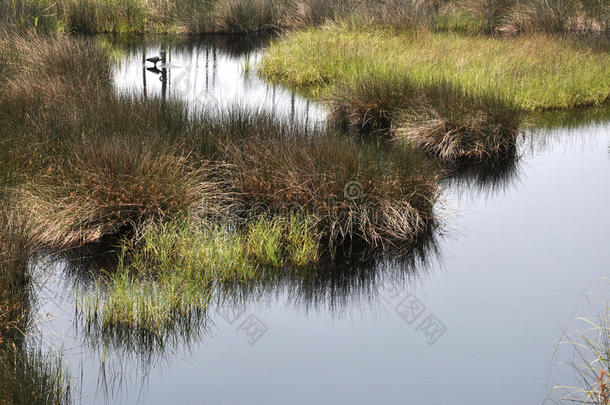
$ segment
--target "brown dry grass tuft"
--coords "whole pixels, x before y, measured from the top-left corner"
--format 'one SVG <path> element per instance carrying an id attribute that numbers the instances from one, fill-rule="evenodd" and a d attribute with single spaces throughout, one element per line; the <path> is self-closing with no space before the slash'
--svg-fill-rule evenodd
<path id="1" fill-rule="evenodd" d="M 363 75 L 347 84 L 340 86 L 330 99 L 333 120 L 365 132 L 378 131 L 391 133 L 394 139 L 420 149 L 444 162 L 455 163 L 462 161 L 487 162 L 511 156 L 515 154 L 517 130 L 520 124 L 520 112 L 508 102 L 487 96 L 473 96 L 451 83 L 444 81 L 434 84 L 419 84 L 406 75 L 382 72 Z"/>
<path id="2" fill-rule="evenodd" d="M 9 103 L 21 106 L 33 105 L 38 102 L 46 104 L 61 103 L 63 96 L 75 92 L 80 93 L 84 89 L 95 88 L 102 89 L 110 84 L 110 67 L 107 56 L 92 39 L 76 39 L 61 35 L 41 36 L 33 33 L 17 34 L 0 29 L 0 50 L 3 56 L 0 62 L 0 86 L 5 96 L 0 99 L 0 104 Z"/>
<path id="3" fill-rule="evenodd" d="M 421 168 L 416 171 L 414 162 L 382 161 L 364 145 L 329 136 L 320 139 L 273 141 L 253 141 L 229 145 L 226 149 L 232 163 L 236 168 L 235 188 L 242 194 L 247 206 L 262 205 L 272 211 L 302 210 L 312 218 L 326 238 L 331 244 L 353 239 L 360 239 L 372 246 L 395 245 L 411 243 L 429 229 L 433 221 L 432 208 L 437 197 L 435 180 Z M 394 166 L 401 163 L 406 165 L 402 168 Z"/>
<path id="4" fill-rule="evenodd" d="M 210 215 L 218 215 L 230 199 L 219 181 L 213 179 L 214 166 L 204 162 L 194 167 L 187 156 L 170 150 L 161 152 L 158 146 L 122 139 L 105 139 L 80 146 L 63 159 L 48 168 L 48 172 L 32 182 L 19 187 L 17 193 L 22 210 L 26 212 L 31 236 L 36 243 L 60 247 L 80 245 L 99 240 L 102 236 L 114 234 L 147 220 L 184 215 L 192 211 Z"/>

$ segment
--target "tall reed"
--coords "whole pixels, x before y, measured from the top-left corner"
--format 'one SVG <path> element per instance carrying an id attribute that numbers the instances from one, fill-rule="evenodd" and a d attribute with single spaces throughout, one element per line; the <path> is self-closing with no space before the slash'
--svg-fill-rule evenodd
<path id="1" fill-rule="evenodd" d="M 561 343 L 568 346 L 573 352 L 573 359 L 569 363 L 573 370 L 577 379 L 581 385 L 577 387 L 556 386 L 553 390 L 563 392 L 567 395 L 563 399 L 571 402 L 582 403 L 593 403 L 603 405 L 610 405 L 610 384 L 609 380 L 610 364 L 610 329 L 608 308 L 606 303 L 606 310 L 598 319 L 590 319 L 578 318 L 583 329 L 574 334 L 566 336 Z"/>

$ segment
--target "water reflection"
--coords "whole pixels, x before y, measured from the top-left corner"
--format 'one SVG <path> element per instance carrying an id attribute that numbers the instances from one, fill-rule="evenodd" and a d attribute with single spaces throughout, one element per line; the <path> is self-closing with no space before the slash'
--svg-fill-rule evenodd
<path id="1" fill-rule="evenodd" d="M 168 40 L 148 41 L 126 40 L 118 44 L 124 52 L 114 70 L 114 84 L 119 93 L 141 95 L 145 97 L 160 97 L 165 100 L 170 98 L 185 101 L 191 110 L 223 108 L 235 105 L 271 113 L 279 119 L 312 127 L 323 124 L 326 114 L 319 105 L 279 86 L 270 84 L 260 79 L 256 73 L 256 67 L 262 56 L 262 47 L 268 39 L 264 37 L 250 40 L 232 36 L 211 36 L 176 42 Z M 161 49 L 167 52 L 167 63 L 155 67 L 146 64 L 146 57 L 158 54 Z"/>
<path id="2" fill-rule="evenodd" d="M 582 149 L 594 142 L 597 136 L 605 133 L 608 129 L 608 123 L 610 119 L 610 105 L 595 108 L 539 112 L 530 116 L 527 121 L 524 135 L 520 148 L 522 153 L 530 156 L 547 152 L 557 145 L 569 143 L 566 147 Z"/>
<path id="3" fill-rule="evenodd" d="M 447 192 L 462 197 L 468 194 L 472 198 L 486 198 L 507 192 L 519 183 L 522 170 L 522 160 L 515 147 L 515 152 L 513 156 L 493 165 L 468 165 L 452 169 L 441 181 L 442 188 Z"/>
<path id="4" fill-rule="evenodd" d="M 210 308 L 183 319 L 163 339 L 129 328 L 106 328 L 88 324 L 74 314 L 75 294 L 93 289 L 102 269 L 113 269 L 116 253 L 107 244 L 53 258 L 53 267 L 42 271 L 49 280 L 36 295 L 47 294 L 53 299 L 53 306 L 43 305 L 43 311 L 53 312 L 56 318 L 45 327 L 45 337 L 56 336 L 58 346 L 65 347 L 73 374 L 81 376 L 81 400 L 86 403 L 247 402 L 294 402 L 373 403 L 453 403 L 487 403 L 490 397 L 504 405 L 540 399 L 549 357 L 559 325 L 570 311 L 571 294 L 582 291 L 581 281 L 605 273 L 608 261 L 607 190 L 607 161 L 598 162 L 599 144 L 608 142 L 608 120 L 601 116 L 547 118 L 546 129 L 535 130 L 519 139 L 514 158 L 493 167 L 470 167 L 453 170 L 443 182 L 451 192 L 470 196 L 464 208 L 474 211 L 457 225 L 470 231 L 456 242 L 432 232 L 420 245 L 398 256 L 342 255 L 312 271 L 290 269 L 280 272 L 264 272 L 254 283 L 217 285 Z M 254 74 L 246 75 L 245 66 L 260 57 L 257 46 L 235 44 L 224 37 L 177 44 L 169 40 L 152 42 L 136 41 L 125 45 L 126 61 L 117 68 L 116 84 L 119 91 L 184 99 L 196 106 L 206 102 L 220 104 L 223 97 L 270 109 L 285 119 L 312 123 L 315 108 L 291 93 L 259 83 Z M 379 314 L 385 296 L 403 296 L 425 290 L 425 304 L 438 312 L 452 334 L 433 348 L 413 335 L 391 306 L 389 316 Z M 235 336 L 235 332 L 252 314 L 270 331 L 252 346 L 252 336 Z M 147 71 L 143 58 L 167 48 L 170 68 Z M 195 66 L 187 79 L 177 80 L 182 65 Z M 341 397 L 333 397 L 334 390 L 327 387 L 330 380 L 340 388 Z M 445 389 L 437 390 L 439 378 L 448 375 Z M 520 390 L 506 390 L 506 381 L 514 381 Z M 490 195 L 509 198 L 494 198 L 482 204 L 479 198 Z M 471 387 L 476 384 L 481 392 L 473 400 Z M 204 89 L 204 97 L 192 98 L 192 92 Z M 243 314 L 238 322 L 226 314 Z M 432 271 L 443 266 L 448 272 Z M 565 215 L 566 209 L 579 215 Z M 582 151 L 574 145 L 586 144 Z"/>
<path id="5" fill-rule="evenodd" d="M 66 358 L 76 376 L 83 372 L 83 403 L 162 403 L 176 396 L 183 402 L 243 402 L 238 392 L 230 389 L 235 384 L 247 384 L 249 398 L 264 399 L 271 388 L 265 378 L 281 382 L 304 398 L 300 403 L 319 402 L 332 392 L 324 388 L 329 377 L 344 385 L 341 393 L 354 403 L 360 398 L 372 403 L 374 390 L 358 390 L 356 386 L 372 383 L 384 387 L 383 401 L 398 404 L 407 393 L 414 403 L 467 403 L 471 398 L 469 383 L 481 385 L 483 402 L 499 390 L 506 380 L 517 381 L 521 390 L 508 392 L 495 402 L 506 404 L 519 403 L 519 398 L 543 399 L 549 360 L 560 327 L 573 318 L 573 301 L 585 288 L 581 285 L 607 272 L 608 250 L 604 248 L 608 239 L 607 190 L 599 187 L 607 178 L 608 123 L 571 131 L 557 129 L 539 132 L 533 140 L 550 146 L 534 154 L 522 153 L 517 177 L 509 170 L 489 177 L 473 170 L 469 175 L 490 191 L 498 182 L 506 184 L 505 193 L 481 204 L 476 195 L 460 207 L 469 214 L 457 224 L 469 231 L 454 242 L 445 238 L 430 241 L 419 254 L 401 260 L 376 257 L 363 264 L 347 259 L 307 274 L 294 271 L 265 274 L 252 285 L 220 285 L 211 307 L 161 345 L 146 339 L 130 339 L 116 331 L 102 336 L 73 321 L 74 300 L 67 299 L 61 306 L 65 327 L 55 324 L 48 329 L 62 336 L 61 345 L 75 356 Z M 383 298 L 389 295 L 403 297 L 414 291 L 450 330 L 435 346 L 429 346 L 390 308 L 387 314 L 382 312 Z M 56 276 L 60 283 L 49 286 L 56 299 L 58 295 L 74 296 L 74 291 L 66 286 L 66 280 L 82 277 L 77 268 L 83 269 L 84 285 L 90 284 L 90 276 L 100 264 L 74 261 Z M 252 345 L 239 326 L 253 314 L 269 331 Z M 448 390 L 434 390 L 441 367 L 449 375 Z M 591 139 L 591 144 L 583 149 L 575 148 L 574 139 Z M 224 315 L 228 311 L 244 315 L 232 324 Z M 317 393 L 303 389 L 299 382 L 308 379 Z M 286 403 L 289 394 L 280 394 L 275 403 Z M 520 149 L 529 145 L 527 136 L 520 141 Z M 577 216 L 565 215 L 565 209 L 581 213 Z M 516 193 L 513 186 L 518 177 L 521 186 Z M 390 374 L 379 373 L 383 366 L 392 370 Z M 578 206 L 581 201 L 586 201 L 587 211 Z M 442 265 L 446 272 L 430 270 Z M 375 367 L 358 366 L 360 360 Z M 600 144 L 604 158 L 599 160 Z M 595 218 L 585 215 L 589 209 Z"/>
<path id="6" fill-rule="evenodd" d="M 414 290 L 417 283 L 440 262 L 440 252 L 436 233 L 431 233 L 410 250 L 392 255 L 372 255 L 368 253 L 344 255 L 340 252 L 331 261 L 328 257 L 319 268 L 311 269 L 286 269 L 282 271 L 263 271 L 259 278 L 250 283 L 227 283 L 214 286 L 213 299 L 208 310 L 191 313 L 181 318 L 161 337 L 152 333 L 127 326 L 109 326 L 87 321 L 80 316 L 78 309 L 71 315 L 75 297 L 93 291 L 105 273 L 116 267 L 117 252 L 110 248 L 112 241 L 47 257 L 39 263 L 39 275 L 44 281 L 45 288 L 38 291 L 39 296 L 52 296 L 55 319 L 44 325 L 43 331 L 46 336 L 56 336 L 48 343 L 66 348 L 67 358 L 72 348 L 79 348 L 79 353 L 69 362 L 88 375 L 85 386 L 79 388 L 91 395 L 93 391 L 97 401 L 114 403 L 125 394 L 131 399 L 136 391 L 147 389 L 148 375 L 169 370 L 175 362 L 191 356 L 207 344 L 213 344 L 221 330 L 238 325 L 231 320 L 234 315 L 243 323 L 247 308 L 260 305 L 275 306 L 278 300 L 283 300 L 286 306 L 297 312 L 322 314 L 338 320 L 362 310 L 379 311 L 379 297 Z M 367 258 L 358 261 L 354 257 Z M 95 375 L 95 384 L 91 379 Z"/>
<path id="7" fill-rule="evenodd" d="M 286 304 L 300 312 L 321 312 L 333 318 L 340 319 L 345 315 L 363 308 L 374 309 L 380 294 L 386 290 L 393 289 L 397 286 L 404 290 L 412 289 L 429 273 L 440 266 L 442 255 L 436 229 L 421 237 L 418 244 L 400 252 L 372 254 L 368 252 L 361 254 L 340 254 L 332 260 L 328 259 L 322 261 L 320 265 L 312 269 L 288 269 L 282 272 L 273 271 L 265 273 L 252 283 L 236 285 L 224 285 L 218 300 L 219 306 L 234 305 L 248 305 L 254 302 L 269 301 L 276 301 L 278 296 L 282 296 Z"/>
<path id="8" fill-rule="evenodd" d="M 441 253 L 436 229 L 421 237 L 418 243 L 407 250 L 389 253 L 373 253 L 365 249 L 359 254 L 353 251 L 337 250 L 332 258 L 327 254 L 316 268 L 286 268 L 282 271 L 262 269 L 258 277 L 247 283 L 223 283 L 215 285 L 211 294 L 210 311 L 194 311 L 185 316 L 178 316 L 170 329 L 164 331 L 163 336 L 128 326 L 103 325 L 96 319 L 92 323 L 83 318 L 77 308 L 74 326 L 81 335 L 83 343 L 92 348 L 102 347 L 106 350 L 117 351 L 128 357 L 138 356 L 144 359 L 143 364 L 157 363 L 153 359 L 203 340 L 217 320 L 219 310 L 235 312 L 254 303 L 273 302 L 281 295 L 291 307 L 302 312 L 320 312 L 339 319 L 345 314 L 362 307 L 373 308 L 381 291 L 398 288 L 405 290 L 410 289 L 441 262 Z M 118 252 L 101 244 L 64 253 L 48 261 L 48 266 L 60 264 L 58 277 L 62 279 L 63 289 L 74 290 L 78 296 L 94 292 L 107 273 L 116 267 Z"/>
<path id="9" fill-rule="evenodd" d="M 596 108 L 539 112 L 530 115 L 526 120 L 524 127 L 516 140 L 513 151 L 503 160 L 492 164 L 470 165 L 450 168 L 440 182 L 445 191 L 460 198 L 487 198 L 506 193 L 520 185 L 525 170 L 524 166 L 529 158 L 550 151 L 558 144 L 562 144 L 571 149 L 584 148 L 594 142 L 597 136 L 606 132 L 610 118 L 610 105 Z"/>
<path id="10" fill-rule="evenodd" d="M 544 111 L 530 114 L 525 121 L 525 125 L 532 131 L 539 133 L 540 131 L 547 132 L 554 129 L 560 129 L 563 131 L 572 130 L 577 130 L 583 127 L 590 127 L 606 122 L 610 119 L 610 105 L 605 105 L 600 107 L 572 109 L 566 110 L 556 110 Z"/>

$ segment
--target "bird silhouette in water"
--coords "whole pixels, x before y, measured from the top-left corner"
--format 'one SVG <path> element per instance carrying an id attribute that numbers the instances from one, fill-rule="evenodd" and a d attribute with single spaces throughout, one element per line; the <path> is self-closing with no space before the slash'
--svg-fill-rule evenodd
<path id="1" fill-rule="evenodd" d="M 155 69 L 158 63 L 160 62 L 164 64 L 166 63 L 166 52 L 161 50 L 160 55 L 147 58 L 146 61 L 154 63 Z"/>
<path id="2" fill-rule="evenodd" d="M 153 67 L 147 67 L 146 70 L 150 72 L 155 74 L 160 75 L 159 78 L 160 81 L 165 81 L 166 79 L 167 72 L 165 68 L 161 69 L 158 69 L 155 64 L 155 66 Z"/>

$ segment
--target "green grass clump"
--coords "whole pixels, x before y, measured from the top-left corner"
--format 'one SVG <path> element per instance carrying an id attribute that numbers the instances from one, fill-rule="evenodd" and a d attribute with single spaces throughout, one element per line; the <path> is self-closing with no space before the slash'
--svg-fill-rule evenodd
<path id="1" fill-rule="evenodd" d="M 177 328 L 192 328 L 194 322 L 207 308 L 215 286 L 225 282 L 242 282 L 251 280 L 260 275 L 263 268 L 280 268 L 286 262 L 299 266 L 312 265 L 318 258 L 319 238 L 309 221 L 293 215 L 289 219 L 260 217 L 248 224 L 243 232 L 233 227 L 217 225 L 204 220 L 180 219 L 165 223 L 150 223 L 143 227 L 136 237 L 123 240 L 118 268 L 101 281 L 94 293 L 80 298 L 78 305 L 86 321 L 104 330 L 127 326 L 149 332 L 161 339 Z"/>
<path id="2" fill-rule="evenodd" d="M 247 236 L 248 244 L 248 250 L 256 259 L 259 263 L 275 267 L 279 267 L 283 265 L 282 242 L 283 224 L 271 220 L 264 217 L 261 217 L 251 223 L 249 227 Z"/>
<path id="3" fill-rule="evenodd" d="M 177 328 L 190 328 L 197 315 L 205 311 L 211 298 L 213 282 L 221 279 L 246 280 L 254 277 L 256 268 L 249 262 L 243 238 L 238 234 L 229 232 L 224 227 L 198 225 L 185 221 L 176 221 L 170 223 L 144 226 L 137 243 L 128 238 L 123 241 L 118 268 L 99 284 L 96 293 L 82 297 L 78 305 L 88 323 L 98 324 L 101 330 L 124 327 L 130 327 L 151 332 L 161 338 Z"/>
<path id="4" fill-rule="evenodd" d="M 313 95 L 332 95 L 340 85 L 352 85 L 365 73 L 376 72 L 377 76 L 396 74 L 409 77 L 413 82 L 425 85 L 446 82 L 475 96 L 483 96 L 510 101 L 516 108 L 527 111 L 551 108 L 566 108 L 581 105 L 602 105 L 610 96 L 610 58 L 607 52 L 597 50 L 593 45 L 548 35 L 534 35 L 511 38 L 462 36 L 448 33 L 406 32 L 375 28 L 361 28 L 345 25 L 333 25 L 292 34 L 272 44 L 263 61 L 260 71 L 263 76 L 273 81 L 280 82 Z"/>
<path id="5" fill-rule="evenodd" d="M 318 261 L 320 248 L 319 243 L 319 236 L 317 235 L 314 227 L 310 220 L 299 215 L 292 215 L 289 220 L 287 227 L 286 237 L 287 241 L 287 249 L 290 262 L 297 267 L 302 267 Z"/>
<path id="6" fill-rule="evenodd" d="M 255 258 L 256 262 L 268 266 L 278 268 L 288 261 L 292 266 L 301 267 L 308 266 L 317 262 L 319 258 L 320 244 L 320 237 L 311 219 L 299 214 L 291 214 L 285 221 L 279 217 L 268 218 L 263 215 L 249 223 L 247 238 L 249 254 Z"/>

